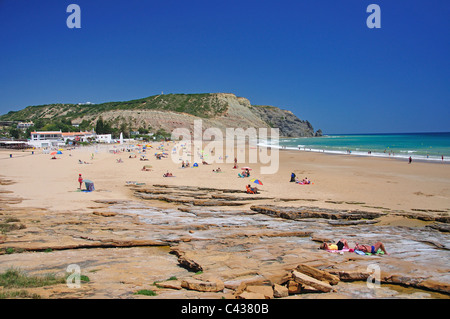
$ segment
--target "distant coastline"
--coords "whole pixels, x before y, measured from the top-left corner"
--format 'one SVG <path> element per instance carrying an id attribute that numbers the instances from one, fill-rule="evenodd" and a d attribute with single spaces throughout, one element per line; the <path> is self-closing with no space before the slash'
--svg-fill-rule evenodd
<path id="1" fill-rule="evenodd" d="M 341 154 L 390 158 L 403 159 L 403 160 L 411 158 L 415 161 L 450 163 L 450 132 L 433 132 L 429 133 L 378 133 L 356 134 L 325 134 L 320 138 L 310 138 L 306 137 L 298 138 L 280 138 L 279 143 L 279 148 L 282 149 L 307 151 L 331 154 Z M 265 141 L 260 141 L 260 145 L 270 145 Z"/>

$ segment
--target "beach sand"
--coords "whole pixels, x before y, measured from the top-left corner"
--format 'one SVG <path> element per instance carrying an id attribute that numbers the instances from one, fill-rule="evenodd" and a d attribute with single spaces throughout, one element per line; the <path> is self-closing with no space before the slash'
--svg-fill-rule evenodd
<path id="1" fill-rule="evenodd" d="M 54 159 L 38 150 L 32 156 L 31 151 L 0 151 L 1 175 L 5 178 L 14 181 L 5 188 L 14 193 L 9 195 L 23 199 L 18 207 L 37 207 L 52 210 L 83 211 L 96 206 L 93 200 L 127 200 L 133 198 L 131 190 L 125 186 L 128 180 L 149 185 L 160 184 L 187 186 L 200 186 L 224 189 L 245 189 L 245 185 L 250 184 L 258 187 L 262 195 L 278 198 L 302 199 L 288 204 L 328 208 L 373 210 L 377 211 L 438 212 L 448 212 L 450 205 L 450 165 L 439 163 L 409 162 L 388 158 L 361 157 L 349 155 L 334 155 L 301 151 L 280 150 L 279 155 L 280 162 L 277 174 L 260 174 L 260 164 L 250 163 L 238 163 L 239 167 L 248 166 L 252 168 L 250 179 L 237 177 L 241 169 L 233 169 L 233 163 L 214 163 L 210 165 L 199 164 L 198 168 L 181 168 L 181 164 L 175 164 L 170 157 L 157 160 L 153 155 L 158 144 L 154 143 L 155 148 L 147 151 L 148 161 L 141 161 L 138 153 L 136 158 L 129 158 L 130 153 L 122 152 L 115 154 L 108 152 L 106 146 L 101 146 L 97 149 L 90 147 L 64 151 Z M 78 173 L 95 183 L 95 191 L 90 193 L 78 191 Z M 289 182 L 292 171 L 300 179 L 307 177 L 313 184 L 303 185 Z M 253 178 L 260 179 L 263 183 L 262 187 L 249 182 Z M 152 165 L 152 171 L 141 171 L 143 165 Z M 168 170 L 176 177 L 166 178 L 162 177 Z M 220 174 L 211 171 L 219 167 L 223 170 Z M 170 149 L 172 144 L 166 144 L 166 149 Z M 90 164 L 78 164 L 79 160 Z M 117 159 L 122 159 L 123 163 L 117 163 Z M 266 202 L 273 203 L 273 199 Z"/>

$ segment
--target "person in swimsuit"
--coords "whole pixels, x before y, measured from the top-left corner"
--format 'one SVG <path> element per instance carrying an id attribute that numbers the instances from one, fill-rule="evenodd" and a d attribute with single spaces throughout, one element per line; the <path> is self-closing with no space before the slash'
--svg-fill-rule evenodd
<path id="1" fill-rule="evenodd" d="M 373 245 L 361 245 L 357 243 L 356 244 L 354 248 L 354 250 L 358 250 L 366 253 L 370 253 L 374 254 L 380 249 L 382 250 L 384 254 L 389 255 L 385 249 L 385 248 L 384 244 L 380 242 L 377 242 Z"/>
<path id="2" fill-rule="evenodd" d="M 323 243 L 320 247 L 320 249 L 329 250 L 341 250 L 344 248 L 349 249 L 349 247 L 347 241 L 348 240 L 342 239 L 335 244 Z"/>

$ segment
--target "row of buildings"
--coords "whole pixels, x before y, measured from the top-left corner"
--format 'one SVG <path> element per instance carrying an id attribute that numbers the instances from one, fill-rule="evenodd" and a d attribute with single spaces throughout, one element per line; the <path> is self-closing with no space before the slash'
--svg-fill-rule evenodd
<path id="1" fill-rule="evenodd" d="M 94 131 L 78 132 L 46 131 L 35 131 L 31 133 L 31 138 L 28 142 L 29 145 L 36 148 L 47 148 L 56 147 L 66 145 L 71 145 L 77 142 L 90 142 L 94 141 L 104 143 L 112 143 L 116 141 L 112 139 L 112 134 L 96 134 Z"/>

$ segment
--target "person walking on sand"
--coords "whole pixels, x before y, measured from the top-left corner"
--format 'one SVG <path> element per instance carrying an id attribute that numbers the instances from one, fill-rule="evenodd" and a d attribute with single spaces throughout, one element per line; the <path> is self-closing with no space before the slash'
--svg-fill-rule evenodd
<path id="1" fill-rule="evenodd" d="M 410 155 L 409 159 L 409 163 L 410 165 L 412 161 L 412 157 Z"/>
<path id="2" fill-rule="evenodd" d="M 79 187 L 80 191 L 81 189 L 83 180 L 82 175 L 83 174 L 79 174 L 78 181 L 80 186 Z"/>

